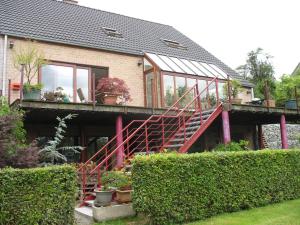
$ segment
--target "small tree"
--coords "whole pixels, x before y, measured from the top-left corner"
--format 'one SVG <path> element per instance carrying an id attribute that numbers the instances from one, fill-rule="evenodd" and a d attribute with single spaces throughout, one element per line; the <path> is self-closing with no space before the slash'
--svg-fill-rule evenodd
<path id="1" fill-rule="evenodd" d="M 223 87 L 223 91 L 222 89 L 224 95 L 227 99 L 229 98 L 228 93 L 228 83 L 230 83 L 230 95 L 235 99 L 237 98 L 239 93 L 240 93 L 242 89 L 242 85 L 241 85 L 240 81 L 236 80 L 232 80 L 228 81 Z"/>
<path id="2" fill-rule="evenodd" d="M 13 59 L 14 67 L 19 70 L 21 69 L 21 65 L 25 66 L 24 67 L 24 79 L 25 77 L 24 89 L 28 91 L 32 89 L 36 89 L 39 90 L 43 87 L 39 84 L 32 84 L 33 79 L 37 76 L 38 71 L 40 67 L 44 65 L 48 62 L 45 60 L 44 53 L 40 50 L 38 50 L 34 43 L 29 40 L 28 39 L 27 45 L 26 43 L 25 47 L 19 48 L 13 51 Z"/>
<path id="3" fill-rule="evenodd" d="M 271 56 L 263 51 L 261 48 L 257 48 L 257 49 L 248 53 L 248 57 L 245 65 L 240 66 L 236 69 L 240 74 L 248 79 L 255 84 L 254 91 L 255 96 L 261 98 L 270 99 L 274 96 L 275 92 L 275 84 L 274 69 L 272 63 L 270 62 Z"/>
<path id="4" fill-rule="evenodd" d="M 79 146 L 61 146 L 62 143 L 64 139 L 64 135 L 66 131 L 67 127 L 66 121 L 72 119 L 78 115 L 73 114 L 69 114 L 63 118 L 57 117 L 58 125 L 59 126 L 55 127 L 56 132 L 53 140 L 48 141 L 47 143 L 39 152 L 43 161 L 48 162 L 50 161 L 51 164 L 54 164 L 59 161 L 67 162 L 67 157 L 60 152 L 68 151 L 72 151 L 76 153 L 79 153 L 82 149 L 83 151 L 83 147 Z"/>
<path id="5" fill-rule="evenodd" d="M 283 75 L 280 79 L 280 81 L 276 83 L 276 104 L 279 106 L 284 106 L 286 100 L 296 99 L 296 91 L 299 96 L 300 92 L 300 71 L 299 74 L 293 75 Z"/>

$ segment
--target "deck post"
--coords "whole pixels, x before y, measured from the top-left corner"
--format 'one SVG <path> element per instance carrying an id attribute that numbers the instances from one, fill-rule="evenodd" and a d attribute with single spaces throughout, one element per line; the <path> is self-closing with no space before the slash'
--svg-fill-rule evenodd
<path id="1" fill-rule="evenodd" d="M 118 115 L 116 119 L 116 134 L 117 136 L 116 141 L 117 146 L 121 146 L 117 149 L 116 156 L 117 154 L 116 158 L 117 164 L 116 162 L 116 167 L 121 167 L 123 165 L 124 155 L 124 147 L 122 143 L 123 143 L 123 132 L 122 134 L 123 125 L 122 116 L 120 115 Z"/>
<path id="2" fill-rule="evenodd" d="M 223 138 L 224 144 L 227 144 L 231 142 L 230 127 L 229 119 L 229 115 L 228 111 L 222 111 L 222 122 L 223 134 Z"/>
<path id="3" fill-rule="evenodd" d="M 283 113 L 281 116 L 280 127 L 281 135 L 282 149 L 288 149 L 288 141 L 286 127 L 286 123 L 285 116 Z"/>

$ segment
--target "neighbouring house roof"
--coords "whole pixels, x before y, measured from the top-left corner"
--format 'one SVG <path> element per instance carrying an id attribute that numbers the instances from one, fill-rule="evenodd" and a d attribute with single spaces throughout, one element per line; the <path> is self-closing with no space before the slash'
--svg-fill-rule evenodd
<path id="1" fill-rule="evenodd" d="M 232 77 L 241 80 L 244 85 L 252 86 L 249 82 L 245 80 L 237 73 L 196 43 L 180 32 L 171 26 L 160 24 L 117 14 L 54 0 L 1 0 L 0 9 L 0 34 L 4 34 L 19 37 L 23 37 L 52 42 L 106 50 L 137 55 L 144 55 L 144 52 L 148 52 L 183 58 L 189 60 L 194 60 L 216 65 Z"/>
<path id="2" fill-rule="evenodd" d="M 292 75 L 296 75 L 300 70 L 300 63 L 298 63 L 298 64 L 292 73 Z"/>

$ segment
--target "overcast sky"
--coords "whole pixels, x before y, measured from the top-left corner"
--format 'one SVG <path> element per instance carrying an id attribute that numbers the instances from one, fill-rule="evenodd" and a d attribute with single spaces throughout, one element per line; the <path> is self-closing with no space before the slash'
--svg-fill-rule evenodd
<path id="1" fill-rule="evenodd" d="M 90 0 L 79 0 L 79 4 L 86 6 L 133 17 L 170 25 L 174 27 L 186 35 L 234 69 L 238 66 L 245 63 L 246 57 L 248 52 L 260 47 L 274 57 L 272 60 L 275 67 L 276 77 L 280 77 L 284 73 L 291 73 L 300 61 L 300 0 L 187 0 L 183 1 L 175 0 Z"/>

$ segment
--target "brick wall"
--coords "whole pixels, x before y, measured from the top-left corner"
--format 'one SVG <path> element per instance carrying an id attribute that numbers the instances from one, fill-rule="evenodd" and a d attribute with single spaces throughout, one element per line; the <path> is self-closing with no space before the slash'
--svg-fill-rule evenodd
<path id="1" fill-rule="evenodd" d="M 110 53 L 98 50 L 88 49 L 69 46 L 40 42 L 36 42 L 35 44 L 37 48 L 43 50 L 46 59 L 56 61 L 85 65 L 104 67 L 109 67 L 109 77 L 117 77 L 123 79 L 127 84 L 130 89 L 130 91 L 133 101 L 129 102 L 128 105 L 137 106 L 144 106 L 144 94 L 143 71 L 142 66 L 138 66 L 138 62 L 142 57 L 135 56 L 123 55 L 114 53 Z M 8 78 L 15 82 L 20 83 L 20 72 L 14 67 L 13 63 L 12 50 L 8 49 L 8 55 L 7 70 Z M 26 45 L 26 41 L 18 39 L 9 38 L 9 40 L 14 40 L 15 43 L 14 50 Z M 18 91 L 12 91 L 12 101 L 19 97 Z"/>

